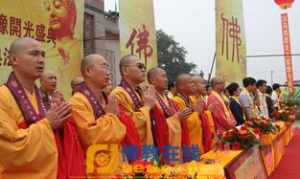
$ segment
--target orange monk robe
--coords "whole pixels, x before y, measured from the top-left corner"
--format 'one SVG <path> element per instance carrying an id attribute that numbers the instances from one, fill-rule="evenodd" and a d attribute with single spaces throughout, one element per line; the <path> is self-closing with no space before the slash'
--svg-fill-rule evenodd
<path id="1" fill-rule="evenodd" d="M 150 108 L 146 106 L 141 107 L 137 110 L 135 110 L 135 106 L 130 96 L 124 88 L 120 87 L 117 87 L 110 93 L 116 97 L 120 105 L 126 114 L 133 122 L 136 130 L 137 131 L 140 144 L 149 145 L 153 145 L 153 139 L 151 125 L 150 112 Z"/>
<path id="2" fill-rule="evenodd" d="M 107 161 L 107 165 L 102 167 L 104 173 L 111 173 L 117 171 L 118 168 L 121 161 L 120 154 L 120 143 L 125 136 L 126 130 L 124 126 L 120 121 L 116 115 L 108 113 L 103 115 L 96 119 L 94 115 L 93 109 L 90 103 L 86 97 L 81 93 L 77 92 L 71 97 L 70 102 L 72 107 L 73 115 L 76 125 L 78 133 L 80 139 L 84 149 L 87 150 L 91 146 L 98 144 L 104 144 L 106 145 L 98 146 L 99 150 L 109 150 L 102 154 L 108 154 L 112 155 L 107 157 L 112 160 Z M 116 150 L 115 146 L 118 146 Z"/>
<path id="3" fill-rule="evenodd" d="M 195 105 L 197 101 L 199 98 L 203 98 L 205 104 L 204 109 L 204 111 L 200 116 L 202 124 L 203 136 L 203 143 L 204 151 L 207 152 L 213 147 L 215 135 L 215 127 L 212 115 L 210 111 L 208 110 L 207 101 L 202 97 L 192 96 L 190 97 L 193 104 Z"/>
<path id="4" fill-rule="evenodd" d="M 184 120 L 186 120 L 187 129 L 189 134 L 190 145 L 198 145 L 199 147 L 200 153 L 204 153 L 203 140 L 202 140 L 203 138 L 202 123 L 198 112 L 194 112 Z M 187 107 L 184 100 L 180 97 L 179 96 L 175 96 L 173 99 L 177 105 L 179 109 L 180 110 L 181 110 Z"/>
<path id="5" fill-rule="evenodd" d="M 208 98 L 207 104 L 209 105 L 213 105 L 214 106 L 214 110 L 212 113 L 213 118 L 215 123 L 216 132 L 219 133 L 221 133 L 234 127 L 235 125 L 235 121 L 234 117 L 231 112 L 226 105 L 221 95 L 214 91 L 212 91 L 212 92 Z"/>
<path id="6" fill-rule="evenodd" d="M 48 120 L 45 118 L 31 125 L 25 129 L 21 128 L 25 122 L 22 113 L 10 91 L 6 86 L 1 86 L 0 89 L 0 159 L 0 178 L 9 179 L 56 179 L 57 175 L 58 161 L 58 153 L 55 138 Z M 28 98 L 36 111 L 38 112 L 38 107 L 36 95 L 30 93 L 25 90 Z"/>
<path id="7" fill-rule="evenodd" d="M 173 114 L 172 116 L 166 117 L 162 108 L 158 101 L 157 100 L 155 108 L 159 110 L 159 111 L 162 115 L 167 127 L 167 134 L 169 135 L 165 135 L 168 137 L 167 141 L 167 145 L 174 146 L 181 148 L 182 140 L 182 133 L 181 122 L 177 115 L 178 114 Z M 166 106 L 170 108 L 175 112 L 176 112 L 176 109 L 174 109 L 174 106 L 170 106 L 168 99 L 167 100 L 166 96 L 161 97 L 161 98 Z M 154 131 L 157 133 L 161 133 L 166 132 L 164 131 Z M 158 130 L 160 126 L 156 126 L 158 127 L 153 130 Z M 158 139 L 157 137 L 156 140 Z"/>

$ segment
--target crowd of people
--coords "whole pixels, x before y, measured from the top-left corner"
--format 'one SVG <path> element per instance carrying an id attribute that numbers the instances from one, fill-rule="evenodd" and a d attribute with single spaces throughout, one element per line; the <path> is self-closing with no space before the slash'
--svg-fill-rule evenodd
<path id="1" fill-rule="evenodd" d="M 87 55 L 81 62 L 81 76 L 76 78 L 71 82 L 72 90 L 72 96 L 69 100 L 65 100 L 63 94 L 57 90 L 57 77 L 55 73 L 44 69 L 45 52 L 42 48 L 41 43 L 33 39 L 23 38 L 14 41 L 9 48 L 12 71 L 6 83 L 0 87 L 0 177 L 11 179 L 24 178 L 39 179 L 81 177 L 103 173 L 115 173 L 122 162 L 132 163 L 141 160 L 153 159 L 153 156 L 144 156 L 145 146 L 153 146 L 157 148 L 158 160 L 164 164 L 181 163 L 193 160 L 189 148 L 196 148 L 199 155 L 209 151 L 214 147 L 216 136 L 252 118 L 259 117 L 272 118 L 273 111 L 279 109 L 282 98 L 279 84 L 273 84 L 272 88 L 263 80 L 256 80 L 250 77 L 243 79 L 243 91 L 237 82 L 231 83 L 225 87 L 225 81 L 220 77 L 215 77 L 209 82 L 198 75 L 186 74 L 179 75 L 174 83 L 168 82 L 166 71 L 158 66 L 147 71 L 145 66 L 136 55 L 127 55 L 120 59 L 121 83 L 113 89 L 111 82 L 111 72 L 107 61 L 103 56 L 96 54 Z M 91 158 L 86 154 L 92 146 L 98 146 L 93 163 L 97 168 L 96 172 L 86 173 L 91 170 L 87 162 Z M 177 160 L 170 160 L 163 155 L 168 149 L 174 152 Z M 136 155 L 132 157 L 127 151 L 124 156 L 120 155 L 125 148 L 135 151 Z M 40 88 L 35 84 L 40 79 Z M 142 85 L 146 80 L 148 85 Z"/>

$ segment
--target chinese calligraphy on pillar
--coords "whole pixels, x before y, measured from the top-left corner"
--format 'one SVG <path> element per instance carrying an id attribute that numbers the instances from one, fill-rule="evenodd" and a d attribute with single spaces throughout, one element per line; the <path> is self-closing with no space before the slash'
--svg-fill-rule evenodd
<path id="1" fill-rule="evenodd" d="M 282 31 L 283 40 L 284 54 L 285 62 L 286 76 L 288 85 L 288 89 L 290 94 L 293 94 L 294 90 L 293 77 L 293 69 L 291 51 L 291 47 L 289 30 L 288 15 L 287 13 L 283 13 L 282 15 L 281 13 Z"/>
<path id="2" fill-rule="evenodd" d="M 216 75 L 224 77 L 226 82 L 237 81 L 241 81 L 246 75 L 246 46 L 244 25 L 242 0 L 216 0 L 216 63 Z"/>
<path id="3" fill-rule="evenodd" d="M 150 43 L 149 42 L 150 34 L 145 25 L 142 25 L 142 28 L 138 28 L 138 30 L 135 28 L 133 28 L 133 29 L 128 41 L 127 40 L 126 47 L 127 49 L 130 48 L 132 56 L 133 55 L 137 55 L 140 59 L 144 59 L 147 67 L 147 59 L 153 55 L 153 49 Z"/>
<path id="4" fill-rule="evenodd" d="M 141 61 L 144 62 L 147 69 L 157 66 L 157 56 L 156 33 L 154 21 L 154 15 L 153 4 L 152 0 L 142 0 L 144 1 L 136 0 L 127 1 L 119 0 L 120 12 L 120 21 L 119 25 L 120 29 L 120 36 L 121 56 L 129 55 L 130 54 L 138 56 Z"/>
<path id="5" fill-rule="evenodd" d="M 222 55 L 226 57 L 226 61 L 227 60 L 231 59 L 232 61 L 237 60 L 238 64 L 240 60 L 240 49 L 242 41 L 241 40 L 240 36 L 241 30 L 240 26 L 238 22 L 238 18 L 232 16 L 231 19 L 226 18 L 222 12 L 221 16 L 222 24 Z M 229 52 L 229 43 L 231 43 L 231 46 L 232 48 Z M 230 58 L 229 56 L 230 54 Z"/>

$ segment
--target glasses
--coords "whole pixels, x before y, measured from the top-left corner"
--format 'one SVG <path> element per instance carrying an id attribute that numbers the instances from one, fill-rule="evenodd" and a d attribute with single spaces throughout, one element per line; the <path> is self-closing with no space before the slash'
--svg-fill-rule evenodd
<path id="1" fill-rule="evenodd" d="M 130 65 L 124 65 L 127 66 L 135 66 L 140 69 L 143 70 L 141 69 L 146 69 L 146 66 L 142 63 L 136 63 L 138 64 Z"/>

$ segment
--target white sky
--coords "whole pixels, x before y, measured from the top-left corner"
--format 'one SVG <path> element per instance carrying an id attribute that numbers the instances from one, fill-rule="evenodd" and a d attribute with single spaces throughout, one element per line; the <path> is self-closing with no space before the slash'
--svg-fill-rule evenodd
<path id="1" fill-rule="evenodd" d="M 161 29 L 170 35 L 183 46 L 187 49 L 188 53 L 187 59 L 198 65 L 198 70 L 202 69 L 207 74 L 210 68 L 215 50 L 215 13 L 214 9 L 215 5 L 215 0 L 153 0 L 154 4 L 156 29 Z M 272 0 L 244 0 L 244 15 L 247 45 L 247 55 L 276 54 L 283 54 L 280 15 L 282 11 Z M 273 76 L 273 82 L 285 82 L 285 76 L 284 61 L 283 57 L 277 57 L 275 58 L 248 58 L 247 64 L 248 72 L 248 76 L 252 76 L 256 78 L 263 78 L 271 83 L 271 71 L 274 71 Z M 299 21 L 300 13 L 300 1 L 295 1 L 293 8 L 288 10 L 290 27 L 292 53 L 300 53 L 300 25 Z M 294 79 L 300 81 L 300 56 L 293 57 Z M 114 9 L 116 0 L 106 0 L 106 7 L 110 9 Z"/>

